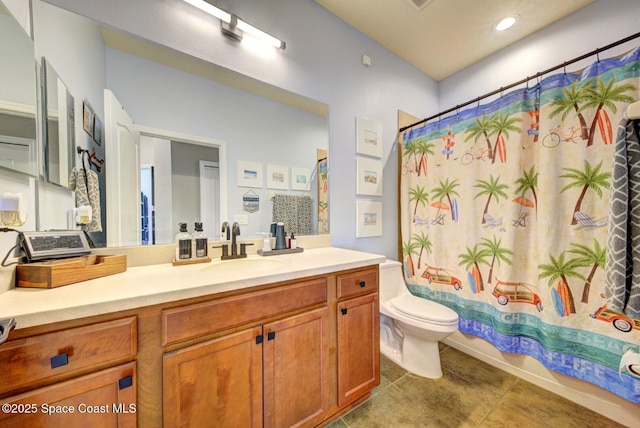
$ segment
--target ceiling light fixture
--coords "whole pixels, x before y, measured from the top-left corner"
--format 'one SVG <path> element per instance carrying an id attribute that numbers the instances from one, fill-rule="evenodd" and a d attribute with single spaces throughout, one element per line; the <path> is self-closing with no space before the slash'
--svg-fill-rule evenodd
<path id="1" fill-rule="evenodd" d="M 516 21 L 516 17 L 508 17 L 503 19 L 496 25 L 495 29 L 498 31 L 504 31 L 510 28 L 514 25 Z"/>
<path id="2" fill-rule="evenodd" d="M 221 32 L 226 36 L 237 41 L 241 41 L 245 33 L 274 47 L 284 50 L 286 49 L 286 43 L 248 23 L 237 16 L 224 11 L 220 9 L 208 2 L 203 0 L 183 0 L 186 2 L 206 12 L 219 19 L 221 23 Z"/>

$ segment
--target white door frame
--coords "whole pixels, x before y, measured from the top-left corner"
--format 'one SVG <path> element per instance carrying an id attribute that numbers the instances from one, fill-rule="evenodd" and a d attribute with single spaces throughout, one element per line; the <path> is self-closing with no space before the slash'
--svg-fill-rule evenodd
<path id="1" fill-rule="evenodd" d="M 137 125 L 139 131 L 141 135 L 177 141 L 204 146 L 217 148 L 219 157 L 218 165 L 220 174 L 220 198 L 219 215 L 220 221 L 227 218 L 228 205 L 227 204 L 227 173 L 228 175 L 227 161 L 226 142 L 224 141 L 186 134 L 178 132 L 159 129 L 142 125 Z"/>

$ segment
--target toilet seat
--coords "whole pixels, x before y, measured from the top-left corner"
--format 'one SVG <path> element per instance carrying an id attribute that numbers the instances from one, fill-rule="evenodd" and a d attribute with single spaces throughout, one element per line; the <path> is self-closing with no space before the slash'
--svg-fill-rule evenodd
<path id="1" fill-rule="evenodd" d="M 417 297 L 411 294 L 403 294 L 390 300 L 389 304 L 391 308 L 409 318 L 419 321 L 433 324 L 446 326 L 453 325 L 457 325 L 458 321 L 458 314 L 450 308 L 435 302 L 425 299 Z"/>

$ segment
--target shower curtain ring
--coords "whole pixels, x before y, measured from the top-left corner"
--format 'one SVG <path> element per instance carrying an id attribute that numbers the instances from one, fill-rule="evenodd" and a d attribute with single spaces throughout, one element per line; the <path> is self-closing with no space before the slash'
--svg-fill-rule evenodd
<path id="1" fill-rule="evenodd" d="M 566 77 L 566 63 L 567 65 L 566 60 L 563 64 L 563 72 Z"/>
<path id="2" fill-rule="evenodd" d="M 599 48 L 596 49 L 596 53 L 597 63 L 601 62 L 600 61 L 599 54 L 600 50 Z"/>

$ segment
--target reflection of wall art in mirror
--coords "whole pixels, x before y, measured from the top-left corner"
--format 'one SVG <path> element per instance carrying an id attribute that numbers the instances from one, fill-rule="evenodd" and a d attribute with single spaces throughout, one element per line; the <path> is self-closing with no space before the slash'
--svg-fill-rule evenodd
<path id="1" fill-rule="evenodd" d="M 280 166 L 267 164 L 267 177 L 266 188 L 288 190 L 289 188 L 289 168 L 285 166 Z"/>
<path id="2" fill-rule="evenodd" d="M 356 229 L 356 237 L 360 238 L 365 237 L 382 236 L 382 202 L 362 201 L 357 201 L 356 210 L 356 216 L 357 220 Z"/>
<path id="3" fill-rule="evenodd" d="M 94 126 L 94 113 L 92 109 L 89 104 L 85 101 L 83 101 L 83 129 L 91 136 L 93 136 Z"/>
<path id="4" fill-rule="evenodd" d="M 363 158 L 357 158 L 357 189 L 356 193 L 359 195 L 382 196 L 382 161 Z"/>
<path id="5" fill-rule="evenodd" d="M 382 158 L 382 123 L 368 119 L 357 117 L 356 120 L 356 138 L 357 140 L 356 153 L 366 155 L 378 158 Z"/>
<path id="6" fill-rule="evenodd" d="M 310 191 L 310 170 L 306 168 L 293 168 L 292 166 L 291 170 L 292 180 L 291 186 L 292 190 Z"/>
<path id="7" fill-rule="evenodd" d="M 242 161 L 238 161 L 237 185 L 241 187 L 246 187 L 263 188 L 263 168 L 262 164 Z"/>
<path id="8" fill-rule="evenodd" d="M 260 205 L 260 200 L 259 195 L 252 190 L 250 190 L 242 196 L 243 210 L 250 213 L 254 213 L 259 211 Z"/>
<path id="9" fill-rule="evenodd" d="M 102 143 L 103 130 L 103 126 L 101 121 L 96 114 L 95 116 L 94 114 L 93 135 L 93 140 L 94 140 L 96 144 L 101 145 Z"/>

